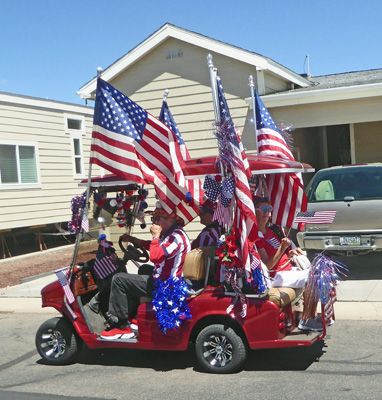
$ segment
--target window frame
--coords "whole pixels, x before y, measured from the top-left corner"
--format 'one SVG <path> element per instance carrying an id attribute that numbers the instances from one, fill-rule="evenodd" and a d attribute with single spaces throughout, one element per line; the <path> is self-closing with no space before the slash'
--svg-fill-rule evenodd
<path id="1" fill-rule="evenodd" d="M 70 136 L 71 147 L 72 157 L 73 173 L 74 179 L 82 179 L 85 177 L 84 160 L 83 142 L 82 139 L 86 134 L 85 125 L 85 117 L 81 115 L 69 114 L 64 114 L 65 126 L 65 130 L 66 134 Z M 70 129 L 68 126 L 68 120 L 74 120 L 81 121 L 81 129 Z M 80 156 L 76 155 L 75 148 L 76 148 L 75 143 L 76 140 L 79 140 L 79 144 Z M 81 159 L 80 160 L 81 173 L 77 173 L 76 162 L 77 159 Z"/>
<path id="2" fill-rule="evenodd" d="M 22 190 L 30 188 L 32 189 L 41 187 L 41 179 L 40 172 L 38 144 L 37 142 L 15 142 L 11 141 L 1 140 L 0 145 L 9 146 L 13 146 L 17 148 L 16 154 L 16 158 L 17 176 L 18 182 L 7 183 L 3 183 L 1 179 L 1 173 L 0 176 L 0 190 L 6 190 L 21 189 Z M 35 159 L 35 163 L 37 182 L 32 183 L 30 182 L 26 183 L 22 183 L 21 180 L 20 152 L 19 147 L 31 147 L 34 149 Z"/>

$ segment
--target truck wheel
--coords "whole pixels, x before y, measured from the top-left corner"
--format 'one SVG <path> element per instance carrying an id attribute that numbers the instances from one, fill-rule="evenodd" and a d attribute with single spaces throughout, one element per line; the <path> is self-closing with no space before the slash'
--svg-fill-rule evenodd
<path id="1" fill-rule="evenodd" d="M 245 362 L 247 351 L 242 339 L 236 333 L 232 328 L 218 324 L 205 327 L 199 334 L 196 340 L 196 356 L 202 368 L 208 372 L 217 373 L 231 373 L 240 369 Z"/>
<path id="2" fill-rule="evenodd" d="M 46 364 L 55 365 L 62 365 L 72 363 L 78 355 L 80 348 L 81 341 L 76 335 L 73 327 L 64 317 L 57 317 L 48 320 L 41 325 L 36 334 L 35 342 L 38 352 Z"/>

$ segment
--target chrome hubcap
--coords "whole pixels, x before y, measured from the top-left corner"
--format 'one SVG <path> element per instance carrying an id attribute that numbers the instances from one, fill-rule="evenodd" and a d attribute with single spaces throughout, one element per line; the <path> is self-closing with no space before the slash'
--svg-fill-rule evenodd
<path id="1" fill-rule="evenodd" d="M 46 356 L 47 357 L 56 359 L 64 355 L 66 350 L 66 341 L 61 332 L 50 329 L 41 335 L 41 348 Z"/>
<path id="2" fill-rule="evenodd" d="M 210 335 L 209 339 L 203 343 L 203 355 L 206 360 L 211 366 L 218 367 L 224 367 L 232 361 L 232 344 L 228 341 L 226 336 L 222 335 Z"/>

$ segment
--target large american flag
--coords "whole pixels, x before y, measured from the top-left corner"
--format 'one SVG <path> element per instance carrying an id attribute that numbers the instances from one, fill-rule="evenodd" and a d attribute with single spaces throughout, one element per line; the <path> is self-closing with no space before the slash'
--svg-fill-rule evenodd
<path id="1" fill-rule="evenodd" d="M 272 223 L 285 227 L 292 228 L 298 228 L 298 224 L 295 221 L 296 212 L 306 211 L 307 205 L 307 199 L 304 190 L 301 174 L 288 173 L 286 174 L 268 174 L 266 179 L 271 202 L 273 206 L 272 219 Z M 258 154 L 262 156 L 272 156 L 285 159 L 294 160 L 293 155 L 268 111 L 264 105 L 257 92 L 255 90 L 256 124 L 256 130 L 258 149 Z"/>
<path id="2" fill-rule="evenodd" d="M 217 128 L 224 136 L 218 133 L 219 151 L 223 164 L 230 170 L 235 181 L 235 191 L 236 207 L 233 225 L 239 232 L 243 265 L 247 272 L 247 278 L 251 277 L 251 252 L 258 232 L 255 211 L 249 186 L 248 179 L 251 175 L 249 165 L 242 145 L 238 136 L 228 108 L 222 84 L 218 74 L 216 71 L 216 77 L 218 104 L 220 123 Z"/>
<path id="3" fill-rule="evenodd" d="M 168 213 L 173 212 L 180 202 L 184 199 L 187 192 L 184 176 L 182 170 L 185 166 L 176 137 L 169 128 L 108 83 L 98 77 L 94 115 L 93 141 L 91 147 L 92 153 L 90 161 L 126 179 L 143 184 L 153 184 L 162 206 Z"/>
<path id="4" fill-rule="evenodd" d="M 332 224 L 336 214 L 336 210 L 321 210 L 323 211 L 305 212 L 300 212 L 296 215 L 295 222 L 297 223 L 320 224 Z"/>
<path id="5" fill-rule="evenodd" d="M 186 224 L 195 218 L 198 214 L 198 206 L 203 200 L 204 192 L 202 188 L 202 184 L 200 179 L 193 180 L 186 180 L 185 184 L 187 189 L 190 193 L 193 200 L 191 204 L 183 200 L 176 209 L 177 215 L 181 216 Z M 191 158 L 187 148 L 176 123 L 172 114 L 168 106 L 167 101 L 163 100 L 162 106 L 160 111 L 159 120 L 169 127 L 175 135 L 177 139 L 183 159 L 185 160 Z"/>

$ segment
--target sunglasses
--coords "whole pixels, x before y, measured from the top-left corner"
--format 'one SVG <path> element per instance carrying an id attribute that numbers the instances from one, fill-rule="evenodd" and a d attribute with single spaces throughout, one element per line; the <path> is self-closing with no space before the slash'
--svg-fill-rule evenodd
<path id="1" fill-rule="evenodd" d="M 271 205 L 266 205 L 268 206 L 261 206 L 255 209 L 257 211 L 261 211 L 259 212 L 264 213 L 268 212 L 268 213 L 272 212 L 273 208 Z"/>
<path id="2" fill-rule="evenodd" d="M 155 217 L 151 217 L 151 222 L 156 223 L 157 221 L 158 223 L 161 218 L 167 219 L 171 217 L 161 216 L 157 216 Z"/>

